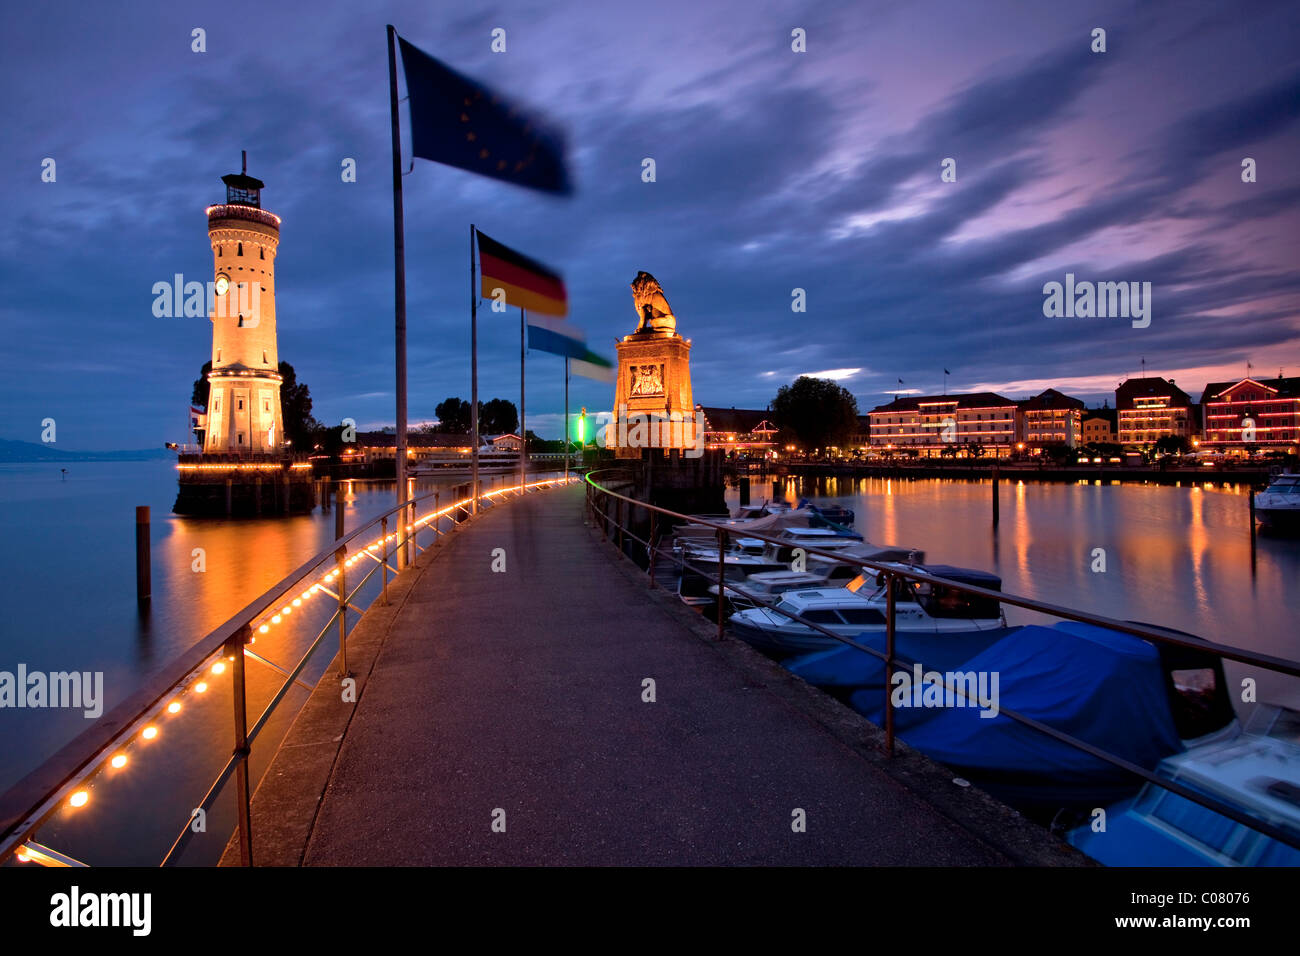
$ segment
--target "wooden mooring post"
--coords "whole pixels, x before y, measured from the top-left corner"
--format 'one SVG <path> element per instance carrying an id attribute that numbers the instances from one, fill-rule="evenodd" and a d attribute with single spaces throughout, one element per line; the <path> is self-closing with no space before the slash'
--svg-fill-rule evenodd
<path id="1" fill-rule="evenodd" d="M 150 542 L 150 506 L 136 506 L 136 579 L 138 603 L 145 604 L 151 602 L 151 565 Z"/>

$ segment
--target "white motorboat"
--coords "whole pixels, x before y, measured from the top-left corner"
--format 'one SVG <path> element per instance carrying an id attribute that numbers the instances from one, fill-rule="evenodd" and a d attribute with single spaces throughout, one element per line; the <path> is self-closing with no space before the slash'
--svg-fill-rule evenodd
<path id="1" fill-rule="evenodd" d="M 841 642 L 791 617 L 795 615 L 846 638 L 886 631 L 887 596 L 882 573 L 870 572 L 858 575 L 844 588 L 826 587 L 785 591 L 774 609 L 756 607 L 740 611 L 729 618 L 732 629 L 740 637 L 761 650 L 778 656 L 807 653 L 842 646 Z M 970 594 L 942 584 L 913 580 L 895 579 L 895 633 L 934 633 L 990 630 L 1007 627 L 999 601 Z M 990 590 L 1000 590 L 1001 578 L 984 572 L 942 565 L 898 565 L 902 568 L 921 571 L 946 579 Z"/>
<path id="2" fill-rule="evenodd" d="M 1300 866 L 1300 850 L 1152 783 L 1147 783 L 1136 797 L 1108 808 L 1108 827 L 1097 831 L 1087 823 L 1068 833 L 1069 843 L 1108 866 L 1180 867 L 1193 866 Z M 1155 774 L 1214 798 L 1258 820 L 1265 821 L 1289 833 L 1297 843 L 1300 838 L 1300 714 L 1281 706 L 1261 704 L 1243 732 L 1233 723 L 1234 733 L 1220 735 L 1163 760 Z"/>
<path id="3" fill-rule="evenodd" d="M 1255 514 L 1261 525 L 1275 530 L 1290 531 L 1300 530 L 1300 474 L 1292 472 L 1284 472 L 1275 476 L 1264 490 L 1255 494 Z"/>

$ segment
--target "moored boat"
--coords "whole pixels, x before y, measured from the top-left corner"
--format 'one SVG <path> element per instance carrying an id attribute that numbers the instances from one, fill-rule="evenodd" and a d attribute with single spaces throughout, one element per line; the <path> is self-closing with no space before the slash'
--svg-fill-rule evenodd
<path id="1" fill-rule="evenodd" d="M 1282 472 L 1274 477 L 1263 491 L 1256 493 L 1254 500 L 1256 517 L 1262 526 L 1279 531 L 1300 531 L 1300 473 Z"/>
<path id="2" fill-rule="evenodd" d="M 775 656 L 787 656 L 842 646 L 837 640 L 790 616 L 795 615 L 850 639 L 886 631 L 887 596 L 883 574 L 871 571 L 859 575 L 844 588 L 817 588 L 786 591 L 774 609 L 756 607 L 735 613 L 729 620 L 734 633 L 757 648 Z M 895 633 L 914 632 L 934 633 L 1000 629 L 1007 625 L 998 600 L 970 594 L 937 582 L 898 579 L 894 579 Z M 941 565 L 898 565 L 902 568 L 922 571 L 938 577 L 991 590 L 1000 590 L 1001 578 L 984 572 Z"/>
<path id="3" fill-rule="evenodd" d="M 1135 798 L 1107 807 L 1103 826 L 1095 818 L 1069 832 L 1069 843 L 1108 866 L 1300 866 L 1300 850 L 1151 782 Z M 1157 776 L 1219 801 L 1251 817 L 1276 826 L 1300 843 L 1300 712 L 1261 704 L 1243 732 L 1210 741 L 1163 760 L 1156 769 Z"/>

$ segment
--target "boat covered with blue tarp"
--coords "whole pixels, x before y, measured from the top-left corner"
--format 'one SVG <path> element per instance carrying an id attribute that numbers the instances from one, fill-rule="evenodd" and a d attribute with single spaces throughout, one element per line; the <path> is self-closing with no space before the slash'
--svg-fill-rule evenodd
<path id="1" fill-rule="evenodd" d="M 1163 759 L 1185 749 L 1171 708 L 1168 671 L 1156 646 L 1132 635 L 1074 621 L 1050 627 L 1028 625 L 1015 630 L 959 665 L 960 671 L 996 675 L 997 713 L 986 717 L 990 708 L 896 706 L 895 727 L 904 741 L 932 758 L 953 767 L 996 796 L 1026 810 L 1100 804 L 1134 794 L 1142 780 L 1101 759 L 1013 720 L 1001 710 L 1012 710 L 1144 768 L 1153 770 Z M 875 723 L 884 723 L 884 700 L 879 689 L 853 692 L 849 703 Z"/>

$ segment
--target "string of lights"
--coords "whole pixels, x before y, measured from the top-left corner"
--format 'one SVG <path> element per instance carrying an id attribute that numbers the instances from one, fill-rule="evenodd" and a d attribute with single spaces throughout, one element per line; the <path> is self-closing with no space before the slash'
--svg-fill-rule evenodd
<path id="1" fill-rule="evenodd" d="M 121 771 L 129 767 L 131 749 L 148 745 L 159 738 L 164 719 L 173 718 L 184 710 L 183 700 L 189 693 L 204 694 L 209 690 L 209 680 L 223 675 L 236 657 L 221 652 L 208 659 L 180 684 L 156 714 L 135 723 L 107 752 L 108 756 L 88 772 L 80 781 L 65 788 L 66 800 L 60 799 L 60 804 L 72 809 L 81 809 L 89 805 L 96 780 L 111 772 Z M 256 642 L 256 634 L 268 634 L 272 627 L 282 623 L 316 593 L 324 593 L 337 599 L 337 594 L 325 586 L 340 575 L 336 567 L 321 576 L 303 591 L 275 611 L 252 626 L 251 644 Z M 414 542 L 416 535 L 433 523 L 459 510 L 467 510 L 473 500 L 467 496 L 405 525 L 406 540 Z M 397 542 L 403 533 L 400 529 L 359 549 L 343 561 L 345 570 L 367 555 L 382 564 L 385 560 L 372 553 L 388 544 Z M 503 495 L 565 482 L 564 478 L 555 478 L 497 489 L 483 493 L 481 499 L 491 500 Z M 15 852 L 15 858 L 21 863 L 34 862 L 44 865 L 53 865 L 50 856 L 29 845 L 32 833 Z M 580 480 L 570 476 L 569 481 Z"/>

